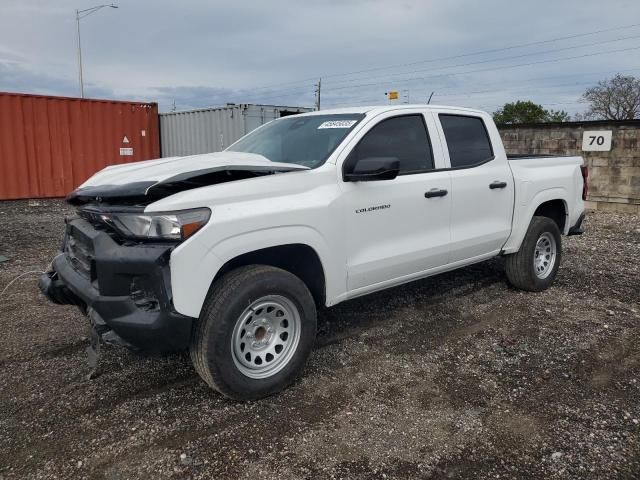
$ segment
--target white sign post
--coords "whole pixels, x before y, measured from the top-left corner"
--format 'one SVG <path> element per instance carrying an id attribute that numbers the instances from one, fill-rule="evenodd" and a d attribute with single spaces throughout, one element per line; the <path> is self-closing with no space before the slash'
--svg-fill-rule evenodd
<path id="1" fill-rule="evenodd" d="M 612 131 L 585 131 L 583 135 L 582 151 L 610 151 L 612 144 Z"/>

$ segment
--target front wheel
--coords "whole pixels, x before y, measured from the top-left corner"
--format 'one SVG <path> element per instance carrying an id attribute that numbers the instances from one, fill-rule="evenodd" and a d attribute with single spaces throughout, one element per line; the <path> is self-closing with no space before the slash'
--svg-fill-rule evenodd
<path id="1" fill-rule="evenodd" d="M 207 298 L 197 325 L 192 336 L 191 355 L 196 370 L 209 385 L 228 397 L 240 400 L 258 399 L 280 391 L 294 381 L 301 372 L 312 348 L 316 333 L 316 310 L 313 298 L 305 284 L 296 276 L 286 271 L 270 266 L 252 265 L 231 271 L 214 284 Z"/>
<path id="2" fill-rule="evenodd" d="M 557 224 L 549 217 L 534 216 L 529 227 L 522 244 L 518 252 L 507 256 L 505 265 L 507 278 L 512 285 L 522 290 L 538 292 L 547 289 L 554 281 L 560 264 L 561 256 L 561 235 Z"/>

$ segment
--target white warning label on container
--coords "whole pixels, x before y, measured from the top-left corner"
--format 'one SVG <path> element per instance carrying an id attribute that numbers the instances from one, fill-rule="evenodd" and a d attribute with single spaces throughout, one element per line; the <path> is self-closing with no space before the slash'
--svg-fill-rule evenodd
<path id="1" fill-rule="evenodd" d="M 133 156 L 133 148 L 120 148 L 120 156 Z"/>
<path id="2" fill-rule="evenodd" d="M 334 128 L 347 129 L 352 127 L 358 120 L 335 120 L 333 121 L 326 121 L 319 125 L 317 129 L 323 129 Z"/>
<path id="3" fill-rule="evenodd" d="M 126 135 L 125 135 L 122 142 L 124 144 L 128 144 L 129 142 L 129 141 Z"/>

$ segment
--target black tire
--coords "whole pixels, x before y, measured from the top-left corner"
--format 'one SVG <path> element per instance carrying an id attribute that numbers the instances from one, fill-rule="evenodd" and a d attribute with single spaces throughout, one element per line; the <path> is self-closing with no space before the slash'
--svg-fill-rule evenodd
<path id="1" fill-rule="evenodd" d="M 553 220 L 547 217 L 538 216 L 534 216 L 529 226 L 521 247 L 517 253 L 506 256 L 505 268 L 509 283 L 515 287 L 526 291 L 537 292 L 547 289 L 554 281 L 560 264 L 562 253 L 561 234 L 557 225 Z M 556 247 L 555 260 L 553 266 L 548 273 L 546 277 L 541 278 L 536 274 L 536 270 L 534 266 L 534 260 L 537 241 L 546 233 L 551 235 L 555 241 Z"/>
<path id="2" fill-rule="evenodd" d="M 229 398 L 240 400 L 252 400 L 262 398 L 280 391 L 290 385 L 301 373 L 315 340 L 317 324 L 317 315 L 314 299 L 305 284 L 296 276 L 282 269 L 263 265 L 251 265 L 241 267 L 226 274 L 213 285 L 206 299 L 199 319 L 194 328 L 190 350 L 191 358 L 197 372 L 207 384 Z M 297 308 L 300 320 L 300 335 L 297 345 L 290 358 L 279 371 L 268 377 L 258 379 L 247 376 L 240 370 L 234 357 L 232 342 L 234 329 L 240 317 L 254 301 L 269 295 L 285 297 Z"/>

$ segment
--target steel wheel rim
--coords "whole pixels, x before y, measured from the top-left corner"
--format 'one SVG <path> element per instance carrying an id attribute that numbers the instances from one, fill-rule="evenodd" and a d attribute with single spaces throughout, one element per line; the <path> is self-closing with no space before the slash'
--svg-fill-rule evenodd
<path id="1" fill-rule="evenodd" d="M 242 374 L 253 379 L 262 379 L 270 377 L 278 373 L 288 364 L 295 353 L 300 339 L 301 329 L 301 318 L 297 307 L 292 301 L 285 297 L 277 295 L 269 295 L 258 299 L 251 303 L 238 318 L 232 335 L 231 344 L 232 355 L 235 365 Z"/>
<path id="2" fill-rule="evenodd" d="M 534 271 L 537 277 L 541 279 L 547 278 L 553 270 L 557 256 L 557 244 L 554 236 L 548 232 L 544 232 L 539 238 L 535 246 L 533 262 Z"/>

